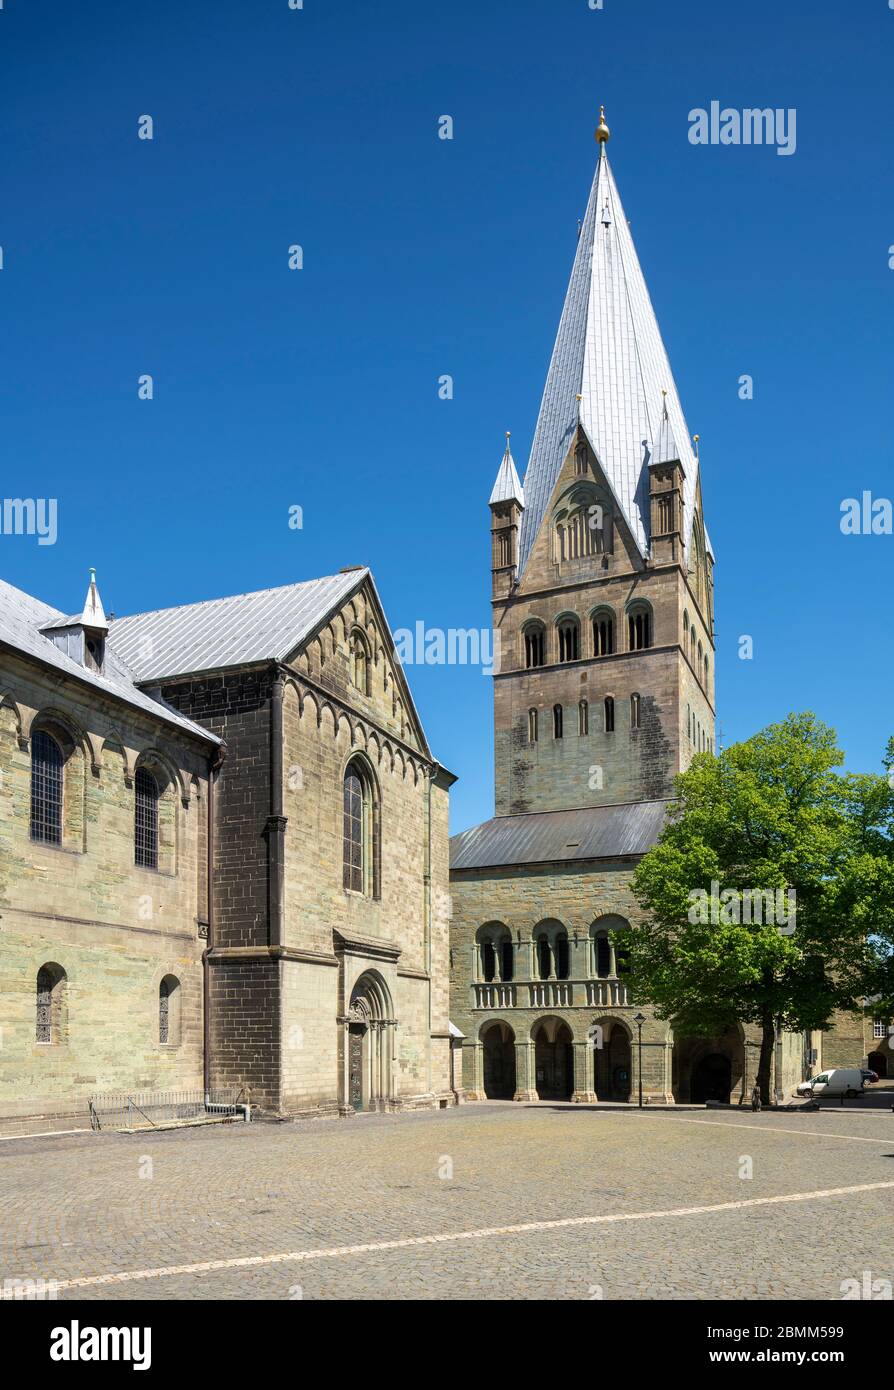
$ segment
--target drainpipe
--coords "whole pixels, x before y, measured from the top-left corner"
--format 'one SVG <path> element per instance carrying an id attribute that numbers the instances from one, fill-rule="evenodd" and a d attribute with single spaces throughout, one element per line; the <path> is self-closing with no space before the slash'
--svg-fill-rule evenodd
<path id="1" fill-rule="evenodd" d="M 266 831 L 268 850 L 268 945 L 279 948 L 283 943 L 284 867 L 283 841 L 287 822 L 283 814 L 283 701 L 284 683 L 281 671 L 274 666 L 270 706 L 270 813 L 267 820 Z"/>
<path id="2" fill-rule="evenodd" d="M 208 930 L 206 946 L 202 956 L 203 970 L 203 1080 L 206 1099 L 210 1091 L 211 1041 L 210 1012 L 210 969 L 209 954 L 214 944 L 214 831 L 215 827 L 214 812 L 214 797 L 216 777 L 226 755 L 225 745 L 221 745 L 208 760 L 206 875 L 206 897 Z"/>
<path id="3" fill-rule="evenodd" d="M 428 1003 L 428 1028 L 429 1042 L 427 1050 L 428 1065 L 427 1070 L 427 1093 L 432 1093 L 432 973 L 432 910 L 431 887 L 432 853 L 432 787 L 435 769 L 430 768 L 426 777 L 425 833 L 424 842 L 424 871 L 423 875 L 424 893 L 425 967 L 427 975 Z"/>

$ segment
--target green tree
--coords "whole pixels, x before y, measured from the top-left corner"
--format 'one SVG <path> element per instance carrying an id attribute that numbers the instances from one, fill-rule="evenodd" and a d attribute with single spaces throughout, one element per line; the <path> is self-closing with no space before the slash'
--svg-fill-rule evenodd
<path id="1" fill-rule="evenodd" d="M 677 779 L 676 798 L 659 840 L 639 863 L 631 884 L 644 918 L 622 934 L 637 997 L 682 1031 L 710 1034 L 735 1022 L 755 1024 L 762 1030 L 758 1082 L 764 1102 L 769 1102 L 771 1064 L 777 1029 L 809 1030 L 826 1027 L 836 1009 L 855 1010 L 868 987 L 882 985 L 894 935 L 894 860 L 891 831 L 894 815 L 894 792 L 886 777 L 844 776 L 836 771 L 842 760 L 834 731 L 810 713 L 795 714 L 717 755 L 699 754 Z M 894 739 L 888 747 L 894 767 Z"/>

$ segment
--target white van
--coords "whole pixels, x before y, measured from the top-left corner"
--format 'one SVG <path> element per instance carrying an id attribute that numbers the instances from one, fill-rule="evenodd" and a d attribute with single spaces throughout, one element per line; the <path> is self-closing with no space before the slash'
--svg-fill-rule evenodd
<path id="1" fill-rule="evenodd" d="M 861 1068 L 834 1068 L 822 1072 L 810 1080 L 800 1083 L 797 1088 L 797 1094 L 801 1096 L 812 1096 L 817 1098 L 825 1096 L 835 1096 L 856 1097 L 864 1093 L 864 1075 Z"/>

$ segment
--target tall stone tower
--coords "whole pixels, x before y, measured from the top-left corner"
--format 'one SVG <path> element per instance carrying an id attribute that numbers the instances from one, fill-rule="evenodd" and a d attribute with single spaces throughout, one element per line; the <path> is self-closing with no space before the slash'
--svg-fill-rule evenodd
<path id="1" fill-rule="evenodd" d="M 714 746 L 713 557 L 703 520 L 698 461 L 606 151 L 609 132 L 603 117 L 596 133 L 600 151 L 554 348 L 523 488 L 508 445 L 491 495 L 493 620 L 501 651 L 494 698 L 496 816 L 651 801 L 669 796 L 674 774 L 685 768 L 694 753 Z"/>

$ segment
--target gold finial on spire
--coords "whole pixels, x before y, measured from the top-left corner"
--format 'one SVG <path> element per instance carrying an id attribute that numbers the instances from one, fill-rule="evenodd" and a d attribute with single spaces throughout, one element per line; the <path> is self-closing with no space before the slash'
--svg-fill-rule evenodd
<path id="1" fill-rule="evenodd" d="M 699 442 L 700 436 L 697 434 L 693 434 L 693 440 L 695 447 L 695 451 L 697 460 L 699 456 Z"/>
<path id="2" fill-rule="evenodd" d="M 605 110 L 604 105 L 600 105 L 600 120 L 595 132 L 595 139 L 601 146 L 610 139 L 610 130 L 605 121 Z"/>

